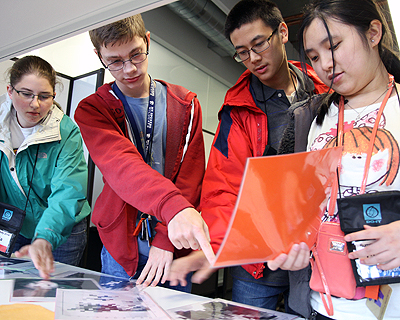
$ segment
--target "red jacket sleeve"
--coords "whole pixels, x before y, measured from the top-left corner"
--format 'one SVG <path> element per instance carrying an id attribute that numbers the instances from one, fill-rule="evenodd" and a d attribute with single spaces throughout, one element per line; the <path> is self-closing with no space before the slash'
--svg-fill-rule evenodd
<path id="1" fill-rule="evenodd" d="M 94 162 L 99 168 L 110 187 L 123 201 L 140 210 L 155 216 L 161 221 L 168 223 L 177 212 L 192 206 L 183 196 L 173 183 L 154 170 L 143 161 L 141 156 L 134 145 L 124 134 L 114 117 L 113 113 L 123 113 L 122 105 L 110 109 L 98 107 L 106 103 L 99 95 L 94 95 L 81 101 L 75 113 L 75 119 L 79 125 L 83 137 L 90 154 Z"/>
<path id="2" fill-rule="evenodd" d="M 192 108 L 187 109 L 191 114 L 189 118 L 188 129 L 186 133 L 185 141 L 187 140 L 186 148 L 184 145 L 183 156 L 182 158 L 177 158 L 177 162 L 174 166 L 175 169 L 172 173 L 171 178 L 177 188 L 181 191 L 183 196 L 198 210 L 199 206 L 201 189 L 205 168 L 205 158 L 204 143 L 202 129 L 202 117 L 200 104 L 197 98 L 193 98 Z M 173 246 L 168 239 L 167 228 L 164 224 L 159 223 L 156 228 L 157 233 L 153 242 L 154 246 L 170 251 L 173 251 Z M 185 252 L 176 250 L 177 255 L 180 256 Z M 169 245 L 167 249 L 167 241 Z"/>

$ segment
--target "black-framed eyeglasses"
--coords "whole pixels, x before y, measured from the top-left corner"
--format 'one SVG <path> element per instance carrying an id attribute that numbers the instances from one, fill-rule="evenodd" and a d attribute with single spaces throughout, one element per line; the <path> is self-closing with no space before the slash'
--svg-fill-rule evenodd
<path id="1" fill-rule="evenodd" d="M 234 54 L 233 57 L 235 61 L 240 63 L 249 59 L 250 55 L 250 51 L 252 51 L 257 54 L 259 54 L 266 50 L 270 47 L 270 41 L 273 35 L 277 32 L 279 27 L 277 27 L 271 34 L 269 37 L 262 41 L 256 44 L 248 50 L 243 50 Z"/>
<path id="2" fill-rule="evenodd" d="M 36 97 L 38 97 L 38 101 L 43 102 L 48 102 L 52 101 L 55 97 L 55 94 L 51 95 L 52 94 L 34 94 L 31 92 L 22 90 L 18 90 L 13 86 L 11 84 L 11 88 L 22 98 L 27 101 L 31 101 Z"/>
<path id="3" fill-rule="evenodd" d="M 126 60 L 122 61 L 123 60 L 118 60 L 111 63 L 107 65 L 105 65 L 101 58 L 100 54 L 99 52 L 99 56 L 100 60 L 104 67 L 110 71 L 118 71 L 123 69 L 125 64 L 129 61 L 131 63 L 135 65 L 145 61 L 149 53 L 149 49 L 147 39 L 145 39 L 146 45 L 146 51 L 147 52 L 143 53 L 142 52 L 134 54 L 133 56 Z"/>

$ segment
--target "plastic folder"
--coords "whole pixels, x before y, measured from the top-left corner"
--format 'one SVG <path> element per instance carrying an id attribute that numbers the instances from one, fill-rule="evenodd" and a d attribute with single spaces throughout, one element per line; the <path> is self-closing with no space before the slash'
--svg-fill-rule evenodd
<path id="1" fill-rule="evenodd" d="M 337 147 L 315 151 L 273 156 L 248 158 L 235 208 L 227 231 L 214 263 L 213 267 L 222 267 L 262 262 L 273 259 L 283 252 L 288 253 L 294 243 L 306 242 L 310 248 L 315 241 L 316 234 L 330 194 L 332 183 L 336 183 L 336 170 L 341 153 L 341 147 Z"/>

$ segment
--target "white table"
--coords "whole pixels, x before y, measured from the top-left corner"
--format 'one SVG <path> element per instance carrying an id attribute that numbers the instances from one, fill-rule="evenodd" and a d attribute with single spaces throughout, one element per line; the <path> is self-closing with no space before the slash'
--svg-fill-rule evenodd
<path id="1" fill-rule="evenodd" d="M 182 292 L 170 289 L 159 287 L 147 287 L 144 291 L 148 293 L 159 306 L 166 310 L 190 304 L 201 302 L 210 301 L 211 299 L 192 294 Z M 12 292 L 13 284 L 13 280 L 0 280 L 0 305 L 11 304 L 16 302 L 10 302 L 10 296 Z M 55 302 L 23 302 L 26 303 L 30 303 L 40 305 L 54 312 L 55 308 Z M 70 266 L 67 268 L 73 271 L 86 273 L 97 274 L 99 275 L 100 273 L 86 269 Z"/>
<path id="2" fill-rule="evenodd" d="M 173 309 L 191 305 L 191 307 L 182 309 L 187 310 L 191 308 L 197 312 L 198 304 L 211 302 L 211 303 L 219 306 L 222 304 L 228 308 L 229 308 L 235 303 L 224 301 L 220 302 L 216 300 L 170 289 L 159 287 L 149 287 L 143 290 L 163 309 L 168 312 Z M 81 273 L 98 275 L 95 278 L 103 274 L 85 269 L 62 264 L 56 263 L 55 278 L 61 278 L 65 277 L 72 279 L 74 273 Z M 8 280 L 2 279 L 0 282 L 0 305 L 9 305 L 17 302 L 10 302 L 10 298 L 13 290 L 13 279 Z M 270 314 L 278 315 L 277 319 L 301 319 L 292 315 L 279 313 L 274 311 L 256 308 L 244 305 L 236 304 L 236 306 L 243 307 L 247 310 L 241 310 L 240 315 L 249 313 L 249 309 L 257 309 L 261 311 L 266 311 Z M 39 305 L 51 311 L 55 312 L 55 301 L 49 302 L 39 301 L 41 302 L 21 302 L 23 303 Z M 30 270 L 38 274 L 36 269 L 32 268 Z M 237 307 L 233 306 L 233 308 L 237 310 Z M 82 280 L 82 277 L 76 277 Z"/>

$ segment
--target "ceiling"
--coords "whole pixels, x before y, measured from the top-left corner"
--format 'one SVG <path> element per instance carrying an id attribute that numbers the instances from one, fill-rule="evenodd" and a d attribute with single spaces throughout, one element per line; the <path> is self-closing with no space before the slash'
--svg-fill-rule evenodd
<path id="1" fill-rule="evenodd" d="M 305 5 L 311 1 L 309 0 L 271 0 L 275 2 L 280 10 L 285 21 L 289 27 L 289 41 L 293 44 L 294 48 L 297 48 L 297 34 L 302 17 L 302 11 Z M 229 12 L 238 1 L 239 0 L 212 0 L 215 4 L 221 10 L 226 14 Z M 389 22 L 389 26 L 394 34 L 394 30 L 392 21 L 387 0 L 377 0 L 378 4 L 382 6 L 386 14 L 386 18 Z"/>
<path id="2" fill-rule="evenodd" d="M 17 1 L 1 1 L 2 17 L 0 20 L 0 44 L 0 61 L 6 60 L 30 51 L 70 37 L 100 26 L 134 14 L 147 11 L 172 2 L 173 0 L 70 0 L 19 0 Z"/>
<path id="3" fill-rule="evenodd" d="M 185 23 L 190 25 L 198 34 L 202 34 L 208 41 L 206 48 L 199 46 L 196 48 L 209 49 L 220 56 L 221 58 L 232 57 L 234 53 L 234 49 L 230 41 L 225 38 L 224 33 L 224 26 L 227 14 L 239 0 L 179 0 L 167 4 L 165 8 L 169 9 Z M 297 32 L 301 19 L 301 11 L 304 6 L 309 0 L 277 0 L 276 2 L 289 28 L 289 42 L 286 47 L 288 58 L 297 60 L 298 56 L 296 38 Z M 183 28 L 174 32 L 165 24 L 168 14 L 160 8 L 150 12 L 144 13 L 144 19 L 146 23 L 146 27 L 149 26 L 149 30 L 153 30 L 157 33 L 164 33 L 161 38 L 166 39 L 172 37 L 179 42 L 184 43 L 188 40 L 181 36 Z M 161 19 L 166 26 L 161 25 L 155 26 L 153 22 Z M 159 17 L 155 17 L 152 12 L 162 12 Z M 171 18 L 176 23 L 180 22 L 177 19 Z M 179 43 L 174 45 L 179 49 Z"/>
<path id="4" fill-rule="evenodd" d="M 215 53 L 218 49 L 222 53 L 233 49 L 222 35 L 225 16 L 239 0 L 182 0 L 178 1 L 170 0 L 71 0 L 39 0 L 35 1 L 27 0 L 19 0 L 19 7 L 12 1 L 5 2 L 2 7 L 3 11 L 8 13 L 0 20 L 0 27 L 3 31 L 0 35 L 0 61 L 8 59 L 72 36 L 132 14 L 143 12 L 165 5 L 172 6 L 184 6 L 183 11 L 196 5 L 200 15 L 202 6 L 213 7 L 206 18 L 217 21 L 218 27 L 215 32 L 211 25 L 211 32 L 217 33 L 212 40 L 206 35 L 210 42 L 209 48 L 215 47 Z M 301 10 L 309 0 L 275 0 L 289 28 L 289 40 L 293 47 L 297 48 L 296 38 L 299 25 L 301 21 Z M 204 35 L 204 30 L 200 30 L 204 21 L 191 24 Z M 381 5 L 389 12 L 387 0 L 377 0 Z M 389 25 L 394 33 L 389 15 Z M 24 10 L 19 9 L 24 6 Z M 194 16 L 193 12 L 188 12 Z"/>

